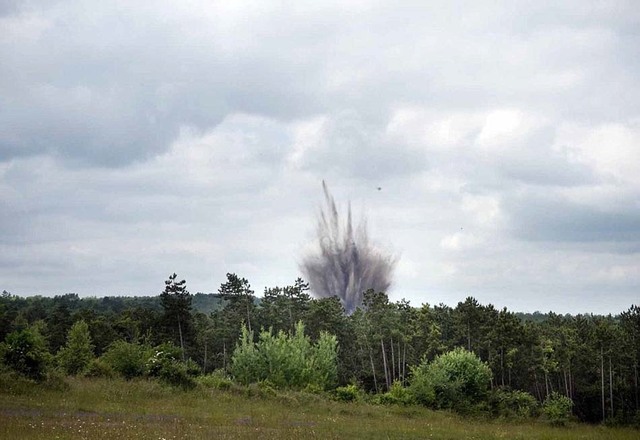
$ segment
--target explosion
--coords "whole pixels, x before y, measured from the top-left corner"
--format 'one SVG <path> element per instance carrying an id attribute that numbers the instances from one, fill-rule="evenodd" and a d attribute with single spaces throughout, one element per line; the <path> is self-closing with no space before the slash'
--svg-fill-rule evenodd
<path id="1" fill-rule="evenodd" d="M 352 222 L 352 211 L 349 203 L 346 223 L 342 224 L 335 201 L 329 192 L 326 184 L 323 180 L 322 184 L 324 195 L 325 206 L 321 208 L 316 229 L 318 247 L 313 253 L 305 257 L 300 267 L 310 286 L 311 292 L 320 298 L 338 296 L 347 314 L 351 314 L 362 303 L 363 293 L 369 289 L 385 293 L 392 284 L 392 275 L 396 261 L 395 257 L 385 253 L 371 244 L 368 237 L 366 219 L 362 220 L 354 230 Z"/>

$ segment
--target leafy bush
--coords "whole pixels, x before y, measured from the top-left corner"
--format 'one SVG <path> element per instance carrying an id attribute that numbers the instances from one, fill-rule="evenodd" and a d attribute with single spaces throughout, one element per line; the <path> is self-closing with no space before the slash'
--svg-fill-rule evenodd
<path id="1" fill-rule="evenodd" d="M 198 383 L 206 387 L 221 390 L 229 390 L 233 385 L 232 380 L 225 374 L 223 370 L 217 370 L 212 373 L 207 375 L 201 376 L 196 380 Z"/>
<path id="2" fill-rule="evenodd" d="M 526 392 L 517 390 L 501 389 L 497 389 L 490 395 L 490 406 L 494 415 L 507 418 L 523 419 L 537 416 L 539 411 L 539 405 L 534 396 Z"/>
<path id="3" fill-rule="evenodd" d="M 414 403 L 414 399 L 413 395 L 409 389 L 404 387 L 399 381 L 394 381 L 394 382 L 388 392 L 381 394 L 376 397 L 376 403 L 387 405 L 393 404 L 402 405 L 409 405 Z"/>
<path id="4" fill-rule="evenodd" d="M 545 417 L 552 425 L 565 426 L 570 419 L 572 412 L 573 402 L 571 399 L 553 391 L 545 400 L 542 407 L 542 410 Z"/>
<path id="5" fill-rule="evenodd" d="M 337 387 L 334 392 L 336 400 L 345 402 L 349 402 L 356 401 L 360 399 L 362 394 L 359 388 L 355 384 L 351 384 L 343 387 Z"/>
<path id="6" fill-rule="evenodd" d="M 429 363 L 425 360 L 412 370 L 412 379 L 410 389 L 418 402 L 438 409 L 445 408 L 465 412 L 486 399 L 491 378 L 491 369 L 473 353 L 461 348 L 457 348 L 452 351 L 438 356 L 433 362 Z"/>
<path id="7" fill-rule="evenodd" d="M 93 357 L 93 347 L 87 323 L 83 320 L 75 323 L 69 331 L 66 344 L 58 353 L 57 358 L 60 366 L 66 374 L 75 375 L 84 373 Z"/>
<path id="8" fill-rule="evenodd" d="M 149 347 L 134 343 L 130 343 L 120 340 L 113 343 L 101 358 L 113 371 L 127 379 L 143 376 L 146 370 L 148 360 L 151 356 L 151 351 Z"/>
<path id="9" fill-rule="evenodd" d="M 111 378 L 115 376 L 115 372 L 113 368 L 102 359 L 92 359 L 89 363 L 85 371 L 85 376 L 90 377 L 94 377 Z"/>
<path id="10" fill-rule="evenodd" d="M 185 362 L 181 360 L 183 350 L 171 343 L 165 343 L 155 348 L 152 355 L 147 362 L 147 371 L 150 376 L 159 378 L 162 381 L 171 385 L 180 386 L 186 388 L 193 388 L 196 384 L 193 379 L 200 371 L 199 367 L 191 360 Z"/>
<path id="11" fill-rule="evenodd" d="M 299 321 L 293 334 L 287 334 L 281 331 L 275 335 L 270 331 L 261 331 L 257 344 L 253 342 L 253 333 L 244 328 L 238 345 L 234 351 L 232 359 L 231 371 L 236 380 L 243 384 L 268 381 L 276 388 L 289 388 L 302 389 L 309 385 L 314 385 L 322 389 L 328 389 L 335 384 L 337 377 L 337 342 L 336 337 L 323 332 L 316 344 L 312 344 L 308 336 L 304 335 L 304 325 Z"/>
<path id="12" fill-rule="evenodd" d="M 40 381 L 44 380 L 51 357 L 46 348 L 46 343 L 44 338 L 36 328 L 27 328 L 20 331 L 14 331 L 7 336 L 1 350 L 3 363 L 12 370 L 34 380 Z"/>

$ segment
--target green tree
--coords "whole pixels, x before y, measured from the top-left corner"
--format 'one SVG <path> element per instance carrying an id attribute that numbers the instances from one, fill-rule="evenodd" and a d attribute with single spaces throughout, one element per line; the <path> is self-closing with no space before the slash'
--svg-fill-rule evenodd
<path id="1" fill-rule="evenodd" d="M 234 273 L 227 273 L 227 281 L 221 285 L 218 291 L 227 302 L 223 311 L 227 315 L 231 314 L 235 315 L 243 320 L 250 331 L 252 331 L 252 318 L 255 314 L 254 293 L 247 279 L 241 278 Z"/>
<path id="2" fill-rule="evenodd" d="M 87 368 L 90 362 L 94 357 L 92 343 L 88 325 L 84 320 L 80 320 L 73 325 L 68 333 L 66 345 L 58 352 L 58 360 L 65 373 L 71 375 L 75 375 L 83 373 Z"/>
<path id="3" fill-rule="evenodd" d="M 191 307 L 192 297 L 187 289 L 185 280 L 176 281 L 177 276 L 174 272 L 165 283 L 165 288 L 160 297 L 161 304 L 164 311 L 163 320 L 167 329 L 174 329 L 168 333 L 173 334 L 172 341 L 182 349 L 183 357 L 185 352 L 185 339 L 193 339 L 193 320 L 191 312 Z"/>
<path id="4" fill-rule="evenodd" d="M 309 307 L 309 303 L 311 299 L 308 293 L 309 285 L 300 278 L 297 278 L 292 286 L 265 288 L 264 295 L 260 304 L 260 309 L 261 321 L 264 327 L 270 327 L 276 332 L 280 330 L 291 331 L 293 330 L 297 322 L 303 318 Z"/>
<path id="5" fill-rule="evenodd" d="M 6 338 L 0 353 L 3 353 L 3 360 L 4 364 L 13 370 L 29 378 L 36 380 L 40 380 L 44 379 L 51 357 L 46 348 L 46 341 L 36 327 L 33 326 L 28 328 L 10 333 Z"/>

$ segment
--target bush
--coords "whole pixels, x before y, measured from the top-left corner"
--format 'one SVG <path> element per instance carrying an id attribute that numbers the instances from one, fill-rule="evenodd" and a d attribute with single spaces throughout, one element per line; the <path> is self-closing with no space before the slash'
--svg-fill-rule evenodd
<path id="1" fill-rule="evenodd" d="M 573 402 L 571 399 L 553 391 L 544 401 L 542 408 L 543 413 L 548 422 L 554 425 L 563 426 L 567 424 L 571 417 L 572 412 Z"/>
<path id="2" fill-rule="evenodd" d="M 234 351 L 232 359 L 231 372 L 238 382 L 246 385 L 252 383 L 268 381 L 276 388 L 286 388 L 303 389 L 309 385 L 313 385 L 324 390 L 333 387 L 337 378 L 337 342 L 336 337 L 323 332 L 316 344 L 312 344 L 308 336 L 304 335 L 304 326 L 301 322 L 296 325 L 295 333 L 287 334 L 282 331 L 275 335 L 270 331 L 261 331 L 258 343 L 253 343 L 253 333 L 244 328 L 238 345 Z"/>
<path id="3" fill-rule="evenodd" d="M 206 387 L 221 390 L 229 390 L 233 385 L 232 380 L 221 370 L 217 370 L 213 372 L 213 373 L 199 377 L 196 381 L 200 384 Z"/>
<path id="4" fill-rule="evenodd" d="M 143 376 L 146 370 L 148 360 L 151 356 L 151 351 L 149 347 L 134 343 L 130 343 L 120 340 L 113 343 L 101 358 L 102 361 L 118 374 L 127 379 Z"/>
<path id="5" fill-rule="evenodd" d="M 85 376 L 90 377 L 111 378 L 115 376 L 115 372 L 111 366 L 101 359 L 92 359 L 89 363 L 85 371 Z"/>
<path id="6" fill-rule="evenodd" d="M 376 403 L 387 405 L 393 404 L 402 405 L 409 405 L 414 403 L 414 399 L 413 395 L 409 389 L 404 387 L 399 381 L 394 381 L 389 391 L 383 394 L 378 395 L 376 399 Z"/>
<path id="7" fill-rule="evenodd" d="M 513 419 L 524 419 L 538 416 L 539 411 L 539 405 L 535 397 L 529 393 L 517 390 L 501 389 L 497 389 L 490 395 L 490 405 L 492 412 L 495 416 Z"/>
<path id="8" fill-rule="evenodd" d="M 346 402 L 351 402 L 355 401 L 360 400 L 362 394 L 359 388 L 355 384 L 351 384 L 343 387 L 337 387 L 334 392 L 335 398 L 336 400 Z"/>
<path id="9" fill-rule="evenodd" d="M 491 378 L 491 369 L 473 353 L 460 348 L 436 357 L 433 362 L 429 363 L 425 360 L 417 367 L 412 370 L 412 379 L 410 389 L 418 402 L 437 409 L 452 409 L 462 412 L 466 412 L 486 399 Z"/>
<path id="10" fill-rule="evenodd" d="M 159 378 L 163 382 L 168 384 L 185 388 L 193 388 L 196 384 L 192 377 L 198 375 L 200 370 L 197 364 L 190 360 L 186 362 L 181 361 L 183 350 L 171 343 L 165 343 L 155 348 L 152 355 L 147 362 L 147 371 L 150 376 Z"/>
<path id="11" fill-rule="evenodd" d="M 10 333 L 6 338 L 0 351 L 4 364 L 12 370 L 34 380 L 41 381 L 45 379 L 47 369 L 51 359 L 51 356 L 47 350 L 45 340 L 36 328 L 28 328 L 23 330 Z"/>

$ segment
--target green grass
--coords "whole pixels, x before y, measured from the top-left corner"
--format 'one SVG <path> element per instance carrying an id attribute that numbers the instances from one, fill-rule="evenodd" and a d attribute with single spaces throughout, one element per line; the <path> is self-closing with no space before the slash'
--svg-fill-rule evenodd
<path id="1" fill-rule="evenodd" d="M 219 439 L 231 438 L 262 439 L 337 438 L 387 439 L 391 438 L 414 439 L 638 439 L 638 430 L 576 424 L 566 428 L 551 427 L 542 422 L 526 422 L 516 423 L 467 419 L 445 412 L 435 412 L 419 407 L 374 406 L 364 403 L 342 403 L 303 393 L 265 393 L 256 388 L 221 391 L 202 387 L 189 391 L 165 387 L 156 382 L 143 380 L 127 382 L 119 379 L 68 379 L 69 388 L 35 386 L 27 384 L 0 384 L 0 439 L 7 439 L 180 439 Z"/>

